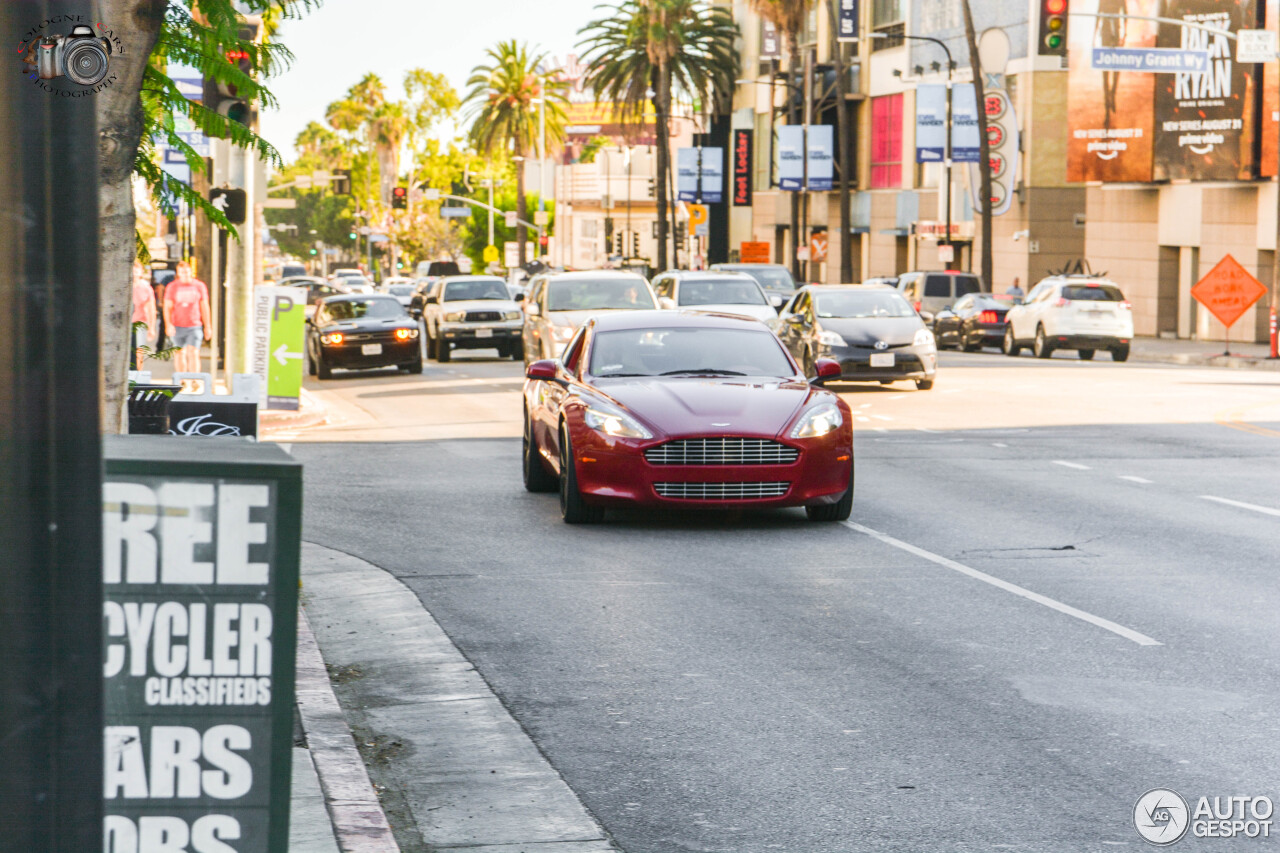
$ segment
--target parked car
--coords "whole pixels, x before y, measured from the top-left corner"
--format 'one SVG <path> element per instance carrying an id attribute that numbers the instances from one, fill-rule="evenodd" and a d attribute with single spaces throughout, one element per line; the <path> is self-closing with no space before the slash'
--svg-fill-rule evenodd
<path id="1" fill-rule="evenodd" d="M 777 317 L 777 309 L 786 301 L 780 296 L 769 296 L 754 278 L 744 273 L 728 272 L 671 270 L 658 275 L 652 282 L 661 308 L 737 314 L 766 322 Z"/>
<path id="2" fill-rule="evenodd" d="M 307 276 L 308 272 L 305 265 L 297 263 L 285 263 L 281 266 L 280 275 L 280 279 L 283 280 L 290 278 Z"/>
<path id="3" fill-rule="evenodd" d="M 780 297 L 781 302 L 775 304 L 779 306 L 793 297 L 798 286 L 788 268 L 780 264 L 746 263 L 721 263 L 711 265 L 710 269 L 714 271 L 732 271 L 745 273 L 751 276 L 758 282 L 768 295 Z"/>
<path id="4" fill-rule="evenodd" d="M 351 293 L 374 294 L 376 290 L 372 282 L 368 279 L 358 270 L 351 270 L 345 269 L 336 271 L 332 275 L 333 281 L 346 287 Z"/>
<path id="5" fill-rule="evenodd" d="M 820 387 L 823 378 L 808 379 L 762 323 L 747 318 L 679 311 L 618 311 L 590 318 L 571 340 L 562 360 L 538 360 L 527 366 L 524 398 L 523 480 L 529 492 L 559 491 L 562 516 L 567 523 L 599 522 L 607 507 L 637 505 L 704 508 L 805 506 L 809 519 L 834 522 L 850 517 L 854 479 L 851 412 L 844 400 Z M 823 361 L 819 373 L 834 376 L 837 366 Z"/>
<path id="6" fill-rule="evenodd" d="M 386 293 L 391 296 L 397 299 L 404 308 L 409 309 L 415 286 L 412 281 L 407 281 L 403 282 L 391 283 L 386 286 Z"/>
<path id="7" fill-rule="evenodd" d="M 850 381 L 878 381 L 885 385 L 898 380 L 912 380 L 920 391 L 933 388 L 937 369 L 937 352 L 933 337 L 919 315 L 900 293 L 885 287 L 854 285 L 811 285 L 801 289 L 784 314 L 779 316 L 778 335 L 792 356 L 804 366 L 806 375 L 813 375 L 817 361 L 826 358 L 836 361 L 841 368 L 840 379 Z"/>
<path id="8" fill-rule="evenodd" d="M 862 284 L 867 286 L 871 285 L 888 286 L 896 289 L 899 279 L 897 276 L 885 276 L 881 277 L 870 277 L 863 280 Z"/>
<path id="9" fill-rule="evenodd" d="M 421 373 L 423 369 L 417 324 L 394 298 L 382 295 L 347 294 L 329 297 L 321 301 L 306 326 L 306 350 L 310 373 L 321 379 L 330 379 L 334 368 L 361 369 L 395 366 L 409 373 Z"/>
<path id="10" fill-rule="evenodd" d="M 1089 275 L 1058 275 L 1043 279 L 1031 290 L 1024 302 L 1008 310 L 1002 348 L 1006 355 L 1016 356 L 1024 345 L 1030 345 L 1035 357 L 1048 358 L 1057 349 L 1076 350 L 1082 360 L 1091 360 L 1098 349 L 1110 351 L 1113 360 L 1122 362 L 1128 359 L 1134 329 L 1131 307 L 1118 286 L 1113 281 Z"/>
<path id="11" fill-rule="evenodd" d="M 935 314 L 932 327 L 938 349 L 957 347 L 969 352 L 976 351 L 984 347 L 1001 347 L 1004 336 L 1006 314 L 1014 302 L 1008 298 L 1002 299 L 990 294 L 972 293 L 962 297 L 952 305 L 942 308 Z"/>
<path id="12" fill-rule="evenodd" d="M 429 355 L 442 363 L 449 362 L 454 349 L 498 349 L 499 357 L 515 359 L 521 357 L 522 314 L 519 304 L 510 298 L 504 279 L 494 276 L 446 276 L 435 281 L 423 299 L 423 322 Z"/>
<path id="13" fill-rule="evenodd" d="M 972 273 L 959 271 L 906 272 L 898 277 L 896 286 L 899 291 L 927 321 L 931 322 L 934 315 L 945 306 L 950 305 L 964 295 L 985 291 L 979 277 Z"/>
<path id="14" fill-rule="evenodd" d="M 413 285 L 413 279 L 402 276 L 389 276 L 380 283 L 379 287 L 380 291 L 386 293 L 392 285 L 401 284 Z"/>
<path id="15" fill-rule="evenodd" d="M 528 295 L 524 301 L 523 349 L 525 363 L 558 357 L 579 326 L 592 316 L 613 311 L 653 310 L 658 308 L 657 300 L 648 282 L 642 276 L 624 271 L 599 270 L 572 272 L 547 272 L 536 275 L 530 280 Z"/>

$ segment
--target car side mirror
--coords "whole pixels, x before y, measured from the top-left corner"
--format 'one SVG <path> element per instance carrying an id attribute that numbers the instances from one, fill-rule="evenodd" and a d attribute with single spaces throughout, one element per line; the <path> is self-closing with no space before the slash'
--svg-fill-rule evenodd
<path id="1" fill-rule="evenodd" d="M 660 308 L 668 310 L 674 309 L 676 306 L 674 300 L 669 297 L 660 297 L 658 301 Z"/>
<path id="2" fill-rule="evenodd" d="M 526 379 L 553 382 L 567 388 L 568 383 L 558 375 L 558 363 L 554 360 L 539 360 L 531 363 L 526 370 Z"/>
<path id="3" fill-rule="evenodd" d="M 526 294 L 523 292 L 517 292 L 513 298 L 514 301 L 519 302 L 524 302 L 526 298 Z"/>
<path id="4" fill-rule="evenodd" d="M 433 295 L 429 295 L 424 299 L 425 304 L 438 304 L 439 300 L 437 296 Z"/>
<path id="5" fill-rule="evenodd" d="M 921 311 L 919 314 L 923 322 L 927 324 L 934 322 L 935 316 L 932 312 Z"/>
<path id="6" fill-rule="evenodd" d="M 535 317 L 540 316 L 540 306 L 535 302 L 527 302 L 525 305 L 525 313 L 529 316 Z"/>
<path id="7" fill-rule="evenodd" d="M 821 386 L 830 381 L 839 380 L 842 375 L 842 369 L 839 363 L 833 359 L 825 358 L 818 358 L 814 364 L 817 375 L 809 380 L 810 384 Z"/>
<path id="8" fill-rule="evenodd" d="M 783 301 L 782 297 L 777 295 L 770 296 L 770 301 L 771 305 L 775 308 L 779 308 L 783 305 Z"/>

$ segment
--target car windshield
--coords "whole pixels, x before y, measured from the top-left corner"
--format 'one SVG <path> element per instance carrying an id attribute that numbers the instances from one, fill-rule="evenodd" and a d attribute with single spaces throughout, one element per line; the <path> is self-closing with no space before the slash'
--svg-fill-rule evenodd
<path id="1" fill-rule="evenodd" d="M 548 286 L 548 311 L 558 311 L 624 309 L 652 309 L 656 308 L 649 290 L 642 280 L 638 279 L 594 279 L 553 281 Z"/>
<path id="2" fill-rule="evenodd" d="M 403 316 L 407 316 L 399 302 L 391 298 L 380 298 L 364 300 L 341 300 L 326 304 L 326 312 L 332 321 L 341 321 L 364 319 L 389 319 Z"/>
<path id="3" fill-rule="evenodd" d="M 818 318 L 912 317 L 916 313 L 910 304 L 898 293 L 890 291 L 878 291 L 864 292 L 843 291 L 839 292 L 815 294 L 815 298 Z"/>
<path id="4" fill-rule="evenodd" d="M 776 290 L 793 290 L 797 287 L 789 271 L 784 268 L 741 268 L 740 271 L 750 275 L 763 287 Z"/>
<path id="5" fill-rule="evenodd" d="M 621 376 L 696 375 L 739 375 L 785 377 L 793 376 L 795 371 L 776 338 L 768 331 L 760 330 L 695 327 L 651 328 L 604 332 L 595 335 L 592 345 L 589 372 L 598 377 Z"/>
<path id="6" fill-rule="evenodd" d="M 682 283 L 679 290 L 678 304 L 684 306 L 727 304 L 767 305 L 766 300 L 755 281 L 736 279 L 722 279 L 720 280 L 690 280 Z"/>
<path id="7" fill-rule="evenodd" d="M 410 284 L 395 284 L 388 287 L 388 293 L 393 296 L 410 296 L 414 290 L 414 285 Z"/>
<path id="8" fill-rule="evenodd" d="M 1062 288 L 1062 298 L 1069 300 L 1121 302 L 1124 298 L 1120 290 L 1112 285 L 1067 285 Z"/>
<path id="9" fill-rule="evenodd" d="M 499 300 L 506 300 L 510 297 L 503 279 L 493 278 L 491 279 L 465 280 L 448 282 L 445 284 L 442 301 L 447 302 L 453 301 L 484 300 L 494 299 Z"/>

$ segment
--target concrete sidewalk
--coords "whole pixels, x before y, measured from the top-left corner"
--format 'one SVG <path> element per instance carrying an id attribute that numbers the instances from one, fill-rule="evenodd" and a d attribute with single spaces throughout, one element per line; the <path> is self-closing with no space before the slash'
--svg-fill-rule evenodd
<path id="1" fill-rule="evenodd" d="M 1269 344 L 1234 342 L 1229 345 L 1230 355 L 1223 355 L 1228 346 L 1222 341 L 1169 339 L 1148 337 L 1134 337 L 1131 346 L 1130 361 L 1168 363 L 1185 365 L 1251 369 L 1280 370 L 1280 360 L 1268 360 Z"/>

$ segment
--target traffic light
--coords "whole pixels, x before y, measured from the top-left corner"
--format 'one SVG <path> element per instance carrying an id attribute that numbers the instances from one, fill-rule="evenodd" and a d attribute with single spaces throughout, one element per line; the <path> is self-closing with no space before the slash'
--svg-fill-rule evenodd
<path id="1" fill-rule="evenodd" d="M 392 188 L 392 207 L 395 209 L 407 209 L 407 188 L 402 186 L 397 186 Z"/>
<path id="2" fill-rule="evenodd" d="M 545 253 L 549 246 L 549 235 L 544 231 L 539 236 L 539 248 Z"/>
<path id="3" fill-rule="evenodd" d="M 242 87 L 232 82 L 220 81 L 206 76 L 203 80 L 202 103 L 204 107 L 221 115 L 236 123 L 248 126 L 252 120 L 252 110 L 246 93 L 241 91 Z M 234 66 L 244 75 L 253 76 L 255 72 L 254 64 L 250 52 L 237 48 L 232 48 L 224 53 L 228 63 Z M 256 42 L 260 27 L 260 20 L 250 19 L 240 26 L 238 35 L 242 41 Z"/>
<path id="4" fill-rule="evenodd" d="M 404 263 L 400 261 L 397 261 L 396 266 L 397 270 L 403 270 L 404 266 Z"/>
<path id="5" fill-rule="evenodd" d="M 358 235 L 356 232 L 352 231 L 353 232 L 349 232 L 349 239 L 353 240 L 357 240 L 358 239 Z"/>
<path id="6" fill-rule="evenodd" d="M 649 198 L 656 198 L 656 186 L 654 177 L 649 177 L 647 181 L 647 190 Z"/>
<path id="7" fill-rule="evenodd" d="M 333 179 L 331 183 L 332 189 L 335 194 L 351 195 L 351 173 L 349 169 L 332 169 Z"/>
<path id="8" fill-rule="evenodd" d="M 1067 33 L 1067 10 L 1068 0 L 1040 0 L 1040 20 L 1038 54 L 1044 56 L 1066 57 Z"/>
<path id="9" fill-rule="evenodd" d="M 246 193 L 244 189 L 226 188 L 215 188 L 210 190 L 209 195 L 211 204 L 222 212 L 229 222 L 234 225 L 243 224 L 246 220 Z"/>

